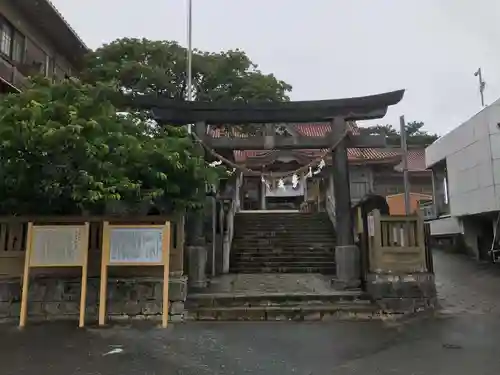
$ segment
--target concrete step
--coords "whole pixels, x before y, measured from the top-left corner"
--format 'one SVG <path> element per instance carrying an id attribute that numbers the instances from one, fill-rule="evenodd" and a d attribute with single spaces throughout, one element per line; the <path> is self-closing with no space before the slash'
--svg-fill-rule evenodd
<path id="1" fill-rule="evenodd" d="M 245 254 L 252 253 L 267 254 L 271 255 L 276 254 L 298 254 L 307 255 L 335 253 L 335 244 L 328 245 L 322 246 L 316 246 L 308 244 L 290 245 L 281 245 L 277 244 L 273 246 L 265 245 L 250 245 L 246 244 L 238 245 L 234 244 L 231 252 L 232 254 L 247 253 Z"/>
<path id="2" fill-rule="evenodd" d="M 187 316 L 187 320 L 206 321 L 309 321 L 350 320 L 363 321 L 367 321 L 375 319 L 379 317 L 379 310 L 374 306 L 359 306 L 356 304 L 334 304 L 322 306 L 306 306 L 302 307 L 296 306 L 274 307 L 233 307 L 211 308 L 199 308 L 188 310 Z"/>
<path id="3" fill-rule="evenodd" d="M 248 230 L 241 230 L 234 233 L 234 238 L 255 239 L 263 238 L 268 239 L 279 238 L 298 239 L 305 238 L 303 237 L 314 239 L 314 238 L 325 239 L 332 239 L 336 238 L 333 232 L 314 232 L 298 230 L 291 230 L 287 232 L 278 232 L 270 230 L 268 231 L 259 231 L 255 232 Z"/>
<path id="4" fill-rule="evenodd" d="M 326 213 L 238 213 L 235 218 L 235 231 L 232 244 L 230 268 L 231 272 L 252 273 L 301 273 L 320 273 L 333 274 L 335 270 L 334 256 L 336 240 L 334 229 Z"/>
<path id="5" fill-rule="evenodd" d="M 310 320 L 341 319 L 371 319 L 377 315 L 378 309 L 360 290 L 343 292 L 335 291 L 328 293 L 266 293 L 262 294 L 236 293 L 194 294 L 189 295 L 186 304 L 188 319 L 197 320 L 219 320 L 223 321 L 242 320 L 293 320 L 297 321 Z"/>
<path id="6" fill-rule="evenodd" d="M 288 261 L 280 260 L 276 261 L 272 261 L 266 258 L 259 260 L 235 260 L 232 264 L 236 267 L 240 268 L 255 267 L 269 267 L 273 268 L 284 267 L 294 267 L 315 268 L 328 267 L 336 263 L 331 257 L 330 259 L 326 258 L 318 261 L 312 261 L 309 259 L 295 259 Z"/>
<path id="7" fill-rule="evenodd" d="M 304 256 L 293 254 L 286 255 L 276 254 L 261 254 L 257 253 L 249 254 L 243 254 L 239 253 L 233 255 L 231 259 L 235 262 L 252 262 L 254 261 L 259 262 L 263 261 L 268 262 L 278 262 L 301 261 L 314 262 L 327 260 L 334 259 L 334 254 L 317 254 Z"/>
<path id="8" fill-rule="evenodd" d="M 237 265 L 230 266 L 230 272 L 233 273 L 256 274 L 263 273 L 299 273 L 308 274 L 312 273 L 329 274 L 335 274 L 336 270 L 335 263 L 332 262 L 329 266 L 317 267 L 293 266 L 285 266 L 283 265 L 275 267 L 262 267 L 254 266 L 240 267 Z"/>
<path id="9" fill-rule="evenodd" d="M 271 240 L 267 239 L 261 239 L 257 240 L 253 239 L 233 239 L 233 244 L 236 248 L 237 246 L 248 247 L 253 247 L 257 246 L 262 247 L 286 247 L 288 246 L 293 247 L 318 248 L 335 246 L 336 241 L 323 239 L 322 240 L 316 239 L 298 239 L 294 240 L 280 239 L 275 239 Z"/>
<path id="10" fill-rule="evenodd" d="M 255 241 L 239 239 L 233 242 L 233 246 L 236 248 L 253 248 L 257 247 L 262 248 L 287 248 L 298 249 L 302 248 L 307 250 L 312 249 L 324 249 L 328 248 L 335 247 L 336 243 L 335 241 L 329 241 L 325 242 L 321 241 L 309 241 L 305 240 L 295 241 L 281 241 L 283 240 L 268 241 L 264 240 L 260 241 Z"/>
<path id="11" fill-rule="evenodd" d="M 328 235 L 317 235 L 317 236 L 306 234 L 295 233 L 292 235 L 252 235 L 245 234 L 234 236 L 233 241 L 265 242 L 272 242 L 281 241 L 287 243 L 298 243 L 308 242 L 321 243 L 325 242 L 327 243 L 331 243 L 336 241 L 335 237 Z"/>
<path id="12" fill-rule="evenodd" d="M 320 229 L 327 230 L 333 228 L 333 225 L 329 223 L 317 222 L 300 221 L 294 222 L 286 222 L 270 221 L 265 223 L 257 222 L 253 222 L 241 221 L 235 220 L 235 227 L 239 225 L 244 226 L 251 225 L 257 228 L 268 228 L 272 227 L 272 228 L 295 227 L 300 227 L 314 229 Z"/>
<path id="13" fill-rule="evenodd" d="M 329 292 L 323 292 L 319 293 L 311 292 L 290 292 L 286 293 L 280 292 L 252 293 L 254 292 L 238 293 L 232 293 L 228 292 L 218 293 L 203 293 L 189 294 L 187 298 L 186 305 L 188 308 L 193 307 L 235 307 L 279 306 L 296 306 L 299 304 L 308 306 L 336 303 L 356 302 L 365 305 L 371 303 L 367 294 L 358 289 L 347 291 L 339 291 L 333 290 Z"/>
<path id="14" fill-rule="evenodd" d="M 279 236 L 302 236 L 307 235 L 313 237 L 317 236 L 321 237 L 325 236 L 334 237 L 335 235 L 333 230 L 309 230 L 304 228 L 296 227 L 298 228 L 291 227 L 287 227 L 286 230 L 279 230 L 275 228 L 264 229 L 250 228 L 240 228 L 236 229 L 234 234 L 236 237 L 245 236 L 243 235 L 250 236 L 260 237 L 267 236 L 265 237 L 272 236 L 274 237 Z"/>

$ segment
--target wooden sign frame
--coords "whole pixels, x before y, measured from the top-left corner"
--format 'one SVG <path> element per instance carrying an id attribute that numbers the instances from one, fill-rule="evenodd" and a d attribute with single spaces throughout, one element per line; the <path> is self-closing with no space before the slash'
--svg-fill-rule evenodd
<path id="1" fill-rule="evenodd" d="M 25 257 L 23 278 L 22 287 L 21 308 L 20 315 L 19 327 L 23 328 L 26 325 L 27 315 L 29 284 L 29 274 L 31 268 L 50 268 L 73 267 L 82 267 L 80 302 L 79 323 L 80 328 L 84 327 L 85 323 L 86 298 L 87 292 L 88 255 L 89 237 L 89 223 L 66 225 L 34 225 L 33 222 L 29 222 L 28 225 Z M 83 229 L 83 237 L 80 243 L 80 250 L 82 254 L 82 258 L 80 263 L 64 264 L 66 263 L 55 263 L 53 264 L 43 263 L 38 264 L 32 259 L 34 247 L 35 231 L 37 227 L 42 228 L 73 228 L 77 227 Z"/>
<path id="2" fill-rule="evenodd" d="M 102 245 L 101 273 L 100 278 L 100 291 L 99 314 L 99 326 L 105 325 L 106 321 L 107 288 L 108 280 L 108 267 L 133 266 L 162 266 L 164 270 L 163 275 L 163 300 L 162 323 L 162 327 L 166 328 L 168 324 L 169 292 L 169 265 L 170 249 L 171 223 L 168 221 L 160 225 L 135 224 L 119 225 L 111 225 L 106 221 L 103 226 Z M 111 262 L 111 233 L 113 229 L 162 229 L 162 258 L 160 262 Z"/>

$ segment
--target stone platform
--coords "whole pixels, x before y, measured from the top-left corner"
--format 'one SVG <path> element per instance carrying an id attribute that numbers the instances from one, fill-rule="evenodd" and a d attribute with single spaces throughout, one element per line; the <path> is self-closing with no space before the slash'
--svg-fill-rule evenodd
<path id="1" fill-rule="evenodd" d="M 291 293 L 327 293 L 332 291 L 331 282 L 332 277 L 320 274 L 301 274 L 285 273 L 281 274 L 277 273 L 264 273 L 260 274 L 229 274 L 220 276 L 211 281 L 210 286 L 200 293 Z"/>
<path id="2" fill-rule="evenodd" d="M 386 313 L 403 315 L 414 314 L 426 311 L 432 311 L 438 306 L 434 274 L 422 272 L 423 273 L 401 274 L 383 274 L 373 273 L 368 275 L 367 284 L 367 291 L 372 299 L 376 302 L 380 309 Z"/>

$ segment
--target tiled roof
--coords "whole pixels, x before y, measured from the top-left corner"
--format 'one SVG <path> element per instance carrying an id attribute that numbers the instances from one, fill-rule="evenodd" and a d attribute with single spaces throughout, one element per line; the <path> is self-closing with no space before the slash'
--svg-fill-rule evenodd
<path id="1" fill-rule="evenodd" d="M 290 124 L 300 135 L 308 137 L 323 137 L 331 131 L 331 123 L 300 123 L 298 124 Z M 211 126 L 209 132 L 212 137 L 217 138 L 227 136 L 228 132 L 224 127 Z M 348 128 L 352 134 L 358 135 L 360 130 L 354 122 L 348 122 Z M 233 130 L 231 136 L 231 137 L 240 138 L 247 138 L 249 135 L 236 130 Z"/>
<path id="2" fill-rule="evenodd" d="M 348 157 L 350 162 L 376 161 L 398 158 L 400 155 L 399 150 L 366 148 L 348 148 Z M 234 153 L 236 163 L 241 163 L 249 158 L 260 157 L 267 155 L 274 151 L 252 150 L 235 150 Z M 295 152 L 299 152 L 306 155 L 311 158 L 320 157 L 326 150 L 312 150 L 294 150 Z"/>
<path id="3" fill-rule="evenodd" d="M 381 160 L 393 161 L 402 155 L 399 148 L 348 148 L 348 155 L 349 161 L 356 162 L 383 161 Z M 308 123 L 306 124 L 294 124 L 294 129 L 301 135 L 308 137 L 322 137 L 331 131 L 331 123 Z M 408 152 L 408 167 L 409 171 L 420 171 L 425 170 L 425 153 L 424 149 L 410 149 Z M 234 150 L 235 162 L 242 163 L 249 158 L 262 157 L 274 151 L 264 150 Z M 310 157 L 319 157 L 325 150 L 316 149 L 318 150 L 294 150 L 298 152 L 305 154 Z M 211 128 L 210 133 L 214 138 L 222 137 L 226 135 L 225 129 L 221 128 Z M 350 122 L 348 125 L 352 134 L 360 134 L 359 129 L 356 124 Z M 233 137 L 245 138 L 249 135 L 238 132 L 233 132 Z M 395 169 L 401 170 L 401 162 Z"/>
<path id="4" fill-rule="evenodd" d="M 72 35 L 81 45 L 85 50 L 89 50 L 89 48 L 76 32 L 71 26 L 67 20 L 66 20 L 62 14 L 50 0 L 44 0 L 47 4 L 66 26 L 68 30 Z"/>
<path id="5" fill-rule="evenodd" d="M 426 170 L 425 157 L 425 149 L 409 149 L 408 152 L 408 170 L 411 171 L 421 171 Z M 401 163 L 396 166 L 396 170 L 402 171 L 402 163 Z"/>

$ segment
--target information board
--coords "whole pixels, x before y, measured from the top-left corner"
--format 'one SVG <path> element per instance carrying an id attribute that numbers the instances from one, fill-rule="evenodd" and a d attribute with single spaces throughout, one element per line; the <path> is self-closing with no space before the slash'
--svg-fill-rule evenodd
<path id="1" fill-rule="evenodd" d="M 110 228 L 110 264 L 127 263 L 145 263 L 162 264 L 163 250 L 163 228 L 137 228 L 132 227 L 128 228 Z"/>
<path id="2" fill-rule="evenodd" d="M 111 225 L 106 221 L 103 226 L 102 247 L 101 272 L 99 314 L 99 326 L 104 325 L 106 320 L 106 312 L 108 273 L 108 267 L 113 266 L 162 266 L 164 271 L 163 274 L 163 309 L 162 326 L 166 327 L 168 323 L 168 309 L 169 263 L 171 227 L 170 222 L 160 225 Z"/>
<path id="3" fill-rule="evenodd" d="M 27 318 L 30 268 L 39 267 L 81 267 L 82 271 L 81 284 L 80 307 L 79 326 L 83 328 L 85 321 L 86 293 L 87 289 L 88 252 L 89 230 L 89 223 L 78 225 L 34 225 L 31 221 L 28 225 L 26 242 L 25 259 L 23 278 L 21 302 L 21 308 L 19 326 L 24 328 Z"/>
<path id="4" fill-rule="evenodd" d="M 84 255 L 87 249 L 82 246 L 85 239 L 85 226 L 71 226 L 33 226 L 32 239 L 32 247 L 30 263 L 30 267 L 56 267 L 75 266 L 82 265 L 84 260 Z"/>

